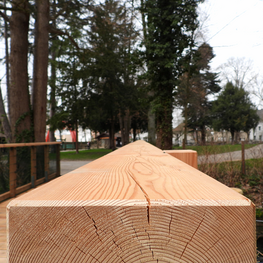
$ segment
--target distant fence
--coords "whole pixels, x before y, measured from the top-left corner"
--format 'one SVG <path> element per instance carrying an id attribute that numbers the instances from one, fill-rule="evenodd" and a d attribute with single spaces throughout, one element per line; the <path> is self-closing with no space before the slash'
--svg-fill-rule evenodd
<path id="1" fill-rule="evenodd" d="M 42 143 L 22 143 L 0 144 L 0 202 L 6 199 L 14 197 L 18 194 L 28 190 L 48 181 L 60 175 L 60 142 L 44 142 Z"/>

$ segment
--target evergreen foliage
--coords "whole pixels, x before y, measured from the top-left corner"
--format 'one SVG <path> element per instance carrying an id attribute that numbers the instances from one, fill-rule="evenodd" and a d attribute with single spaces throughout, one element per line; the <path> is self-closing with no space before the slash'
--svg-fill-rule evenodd
<path id="1" fill-rule="evenodd" d="M 153 98 L 157 121 L 157 145 L 159 148 L 172 149 L 172 116 L 174 96 L 174 90 L 182 70 L 184 54 L 191 43 L 191 33 L 198 27 L 196 6 L 200 1 L 193 0 L 187 1 L 157 0 L 146 0 L 145 10 L 147 14 L 147 22 L 148 30 L 145 42 L 146 48 L 146 56 L 148 67 L 148 78 L 151 84 L 150 90 L 154 93 Z"/>
<path id="2" fill-rule="evenodd" d="M 226 85 L 222 93 L 219 95 L 217 100 L 213 104 L 213 126 L 215 130 L 225 130 L 230 131 L 232 138 L 232 142 L 234 142 L 234 133 L 242 130 L 249 133 L 249 130 L 256 127 L 258 123 L 259 119 L 255 107 L 249 98 L 249 94 L 243 88 L 239 88 L 235 86 L 230 82 L 226 84 Z"/>
<path id="3" fill-rule="evenodd" d="M 193 62 L 191 68 L 190 76 L 188 80 L 189 72 L 187 72 L 182 76 L 180 84 L 178 87 L 178 92 L 177 96 L 179 104 L 184 106 L 183 112 L 187 111 L 187 127 L 193 131 L 201 131 L 201 143 L 205 144 L 206 127 L 212 127 L 212 117 L 211 113 L 212 105 L 211 95 L 217 94 L 221 89 L 219 85 L 218 86 L 217 74 L 210 71 L 210 63 L 214 56 L 212 48 L 206 43 L 203 43 L 193 54 Z M 189 85 L 188 93 L 186 93 L 187 88 L 186 86 Z"/>

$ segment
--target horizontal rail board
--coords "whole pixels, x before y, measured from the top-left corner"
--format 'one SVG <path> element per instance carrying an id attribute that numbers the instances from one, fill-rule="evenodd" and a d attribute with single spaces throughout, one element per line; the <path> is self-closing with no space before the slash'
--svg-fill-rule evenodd
<path id="1" fill-rule="evenodd" d="M 0 144 L 0 148 L 13 148 L 20 147 L 33 146 L 37 146 L 54 145 L 61 144 L 61 142 L 34 142 L 30 143 L 14 143 L 4 144 Z"/>

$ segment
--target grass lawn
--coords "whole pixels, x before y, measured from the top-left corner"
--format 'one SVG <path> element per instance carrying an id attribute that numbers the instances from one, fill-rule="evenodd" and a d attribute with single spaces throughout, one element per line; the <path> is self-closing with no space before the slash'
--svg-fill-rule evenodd
<path id="1" fill-rule="evenodd" d="M 61 160 L 93 160 L 103 156 L 111 152 L 111 150 L 109 149 L 92 149 L 88 150 L 80 150 L 78 155 L 75 150 L 62 152 L 61 151 L 60 156 Z M 186 149 L 189 149 L 197 151 L 198 155 L 216 154 L 220 153 L 231 152 L 241 150 L 241 146 L 240 144 L 232 145 L 228 144 L 230 145 L 220 145 L 198 146 L 187 146 Z M 256 146 L 256 144 L 245 144 L 245 149 L 247 149 Z M 182 149 L 182 147 L 176 147 L 173 149 Z"/>
<path id="2" fill-rule="evenodd" d="M 101 157 L 111 152 L 112 152 L 112 150 L 106 149 L 91 149 L 89 150 L 80 150 L 78 154 L 76 154 L 76 151 L 70 151 L 60 152 L 60 156 L 61 160 L 93 160 Z"/>
<path id="3" fill-rule="evenodd" d="M 216 154 L 230 152 L 237 151 L 241 150 L 241 144 L 236 144 L 234 145 L 228 144 L 226 145 L 217 145 L 199 146 L 187 146 L 186 149 L 189 149 L 197 151 L 198 155 Z M 258 144 L 245 144 L 245 149 L 247 149 L 255 146 Z M 182 149 L 182 147 L 175 147 L 175 149 Z"/>

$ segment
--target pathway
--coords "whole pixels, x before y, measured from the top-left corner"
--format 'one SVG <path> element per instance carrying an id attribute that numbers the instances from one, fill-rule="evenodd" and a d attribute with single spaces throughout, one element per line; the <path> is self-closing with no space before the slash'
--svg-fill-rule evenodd
<path id="1" fill-rule="evenodd" d="M 210 155 L 206 156 L 198 156 L 198 164 L 209 163 L 218 163 L 232 161 L 237 161 L 242 159 L 242 155 L 241 151 L 234 151 L 236 152 L 231 152 L 219 154 Z M 245 159 L 254 159 L 263 158 L 263 144 L 261 144 L 256 146 L 245 150 Z"/>

